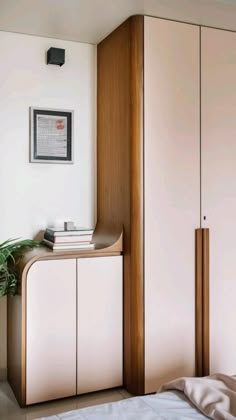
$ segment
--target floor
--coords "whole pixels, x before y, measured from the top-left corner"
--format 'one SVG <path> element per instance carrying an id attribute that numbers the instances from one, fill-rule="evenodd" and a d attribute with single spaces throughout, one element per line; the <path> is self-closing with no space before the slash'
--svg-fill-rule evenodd
<path id="1" fill-rule="evenodd" d="M 76 409 L 94 405 L 117 401 L 131 397 L 131 396 L 125 389 L 121 388 L 88 394 L 86 395 L 74 397 L 47 403 L 38 404 L 27 408 L 21 409 L 18 404 L 10 387 L 7 382 L 0 382 L 0 420 L 33 420 L 41 417 L 45 417 Z"/>

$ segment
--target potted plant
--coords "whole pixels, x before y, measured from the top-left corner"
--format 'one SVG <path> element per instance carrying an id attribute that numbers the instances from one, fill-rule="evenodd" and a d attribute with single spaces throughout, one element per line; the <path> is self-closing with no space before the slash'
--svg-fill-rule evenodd
<path id="1" fill-rule="evenodd" d="M 24 240 L 10 239 L 0 244 L 0 296 L 8 295 L 12 296 L 16 294 L 17 290 L 17 286 L 18 280 L 16 267 L 25 250 L 29 248 L 37 247 L 42 245 L 42 243 L 37 241 L 29 240 Z"/>

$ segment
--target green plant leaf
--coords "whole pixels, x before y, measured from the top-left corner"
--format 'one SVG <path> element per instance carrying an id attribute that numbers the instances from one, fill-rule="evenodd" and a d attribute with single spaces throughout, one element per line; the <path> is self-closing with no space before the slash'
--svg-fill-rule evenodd
<path id="1" fill-rule="evenodd" d="M 17 275 L 16 266 L 23 254 L 27 249 L 42 246 L 44 243 L 31 240 L 21 240 L 18 238 L 16 239 L 9 239 L 5 241 L 0 244 L 0 296 L 9 295 L 13 295 L 17 293 L 18 280 Z"/>

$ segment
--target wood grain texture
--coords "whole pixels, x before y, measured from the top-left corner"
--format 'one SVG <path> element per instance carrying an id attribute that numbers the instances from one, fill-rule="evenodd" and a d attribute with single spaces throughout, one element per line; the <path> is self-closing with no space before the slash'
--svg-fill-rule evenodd
<path id="1" fill-rule="evenodd" d="M 195 243 L 196 247 L 195 248 L 196 252 L 195 257 L 196 257 L 195 262 L 196 288 L 196 376 L 200 377 L 203 376 L 203 295 L 202 272 L 203 267 L 202 248 L 202 229 L 198 228 L 195 232 Z"/>
<path id="2" fill-rule="evenodd" d="M 210 261 L 209 252 L 210 248 L 209 237 L 209 229 L 205 228 L 203 230 L 203 376 L 208 376 L 210 373 L 209 369 L 210 355 L 210 350 L 209 346 L 210 332 L 209 328 L 210 323 L 209 316 L 209 304 L 210 306 L 209 286 L 210 272 L 209 274 L 210 266 Z"/>
<path id="3" fill-rule="evenodd" d="M 143 215 L 144 211 L 143 185 L 144 181 L 144 171 L 143 167 L 144 163 L 143 122 L 143 103 L 144 41 L 144 18 L 140 16 L 138 17 L 132 17 L 130 22 L 131 28 L 131 96 L 132 100 L 131 115 L 131 246 L 132 252 L 130 277 L 131 313 L 130 321 L 131 325 L 131 384 L 128 389 L 133 393 L 141 396 L 144 392 L 144 327 L 144 219 Z"/>
<path id="4" fill-rule="evenodd" d="M 94 241 L 97 247 L 93 250 L 53 251 L 47 247 L 35 248 L 30 250 L 24 254 L 18 266 L 18 275 L 19 279 L 18 290 L 18 294 L 14 297 L 8 297 L 7 343 L 8 374 L 8 378 L 19 404 L 23 408 L 26 404 L 26 301 L 27 275 L 30 268 L 37 261 L 85 258 L 101 257 L 106 256 L 118 256 L 122 254 L 123 244 L 123 232 L 109 229 L 106 233 L 96 229 L 94 235 Z"/>
<path id="5" fill-rule="evenodd" d="M 143 325 L 144 310 L 143 305 L 143 218 L 142 172 L 143 124 L 142 106 L 143 96 L 143 16 L 135 16 L 126 21 L 98 45 L 98 96 L 97 125 L 98 147 L 97 163 L 98 167 L 98 228 L 105 231 L 111 226 L 116 229 L 124 228 L 124 381 L 128 390 L 132 393 L 137 394 L 143 393 L 144 358 Z"/>
<path id="6" fill-rule="evenodd" d="M 205 228 L 196 229 L 196 376 L 205 376 L 209 375 L 209 361 L 210 357 L 209 340 L 209 333 L 210 335 L 209 326 L 210 321 L 209 318 L 209 268 L 210 264 L 209 259 L 209 251 L 210 247 L 209 242 L 209 229 Z"/>

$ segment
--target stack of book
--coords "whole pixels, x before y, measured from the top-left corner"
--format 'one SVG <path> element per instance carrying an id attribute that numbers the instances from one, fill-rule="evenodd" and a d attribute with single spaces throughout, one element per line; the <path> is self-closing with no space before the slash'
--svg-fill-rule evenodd
<path id="1" fill-rule="evenodd" d="M 93 230 L 91 229 L 76 228 L 73 230 L 66 230 L 54 228 L 47 228 L 44 235 L 44 243 L 52 249 L 55 250 L 60 250 L 64 251 L 68 250 L 90 249 L 94 249 L 95 245 L 92 242 Z"/>

